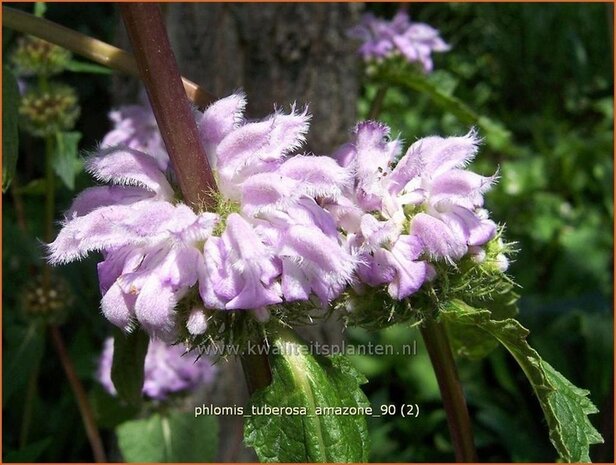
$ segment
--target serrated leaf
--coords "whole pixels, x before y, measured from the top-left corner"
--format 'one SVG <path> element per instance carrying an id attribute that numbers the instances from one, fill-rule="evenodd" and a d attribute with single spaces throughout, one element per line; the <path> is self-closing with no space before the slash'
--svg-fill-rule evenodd
<path id="1" fill-rule="evenodd" d="M 543 367 L 550 383 L 555 389 L 554 393 L 548 397 L 548 401 L 560 422 L 562 426 L 560 433 L 563 443 L 569 448 L 569 462 L 590 462 L 589 451 L 589 445 L 603 443 L 603 439 L 599 432 L 595 429 L 589 420 L 588 415 L 598 413 L 598 408 L 588 399 L 589 391 L 577 387 L 546 362 L 542 361 Z"/>
<path id="2" fill-rule="evenodd" d="M 110 75 L 114 72 L 111 69 L 94 63 L 78 61 L 79 60 L 71 60 L 66 64 L 65 69 L 72 72 L 81 73 L 99 74 Z"/>
<path id="3" fill-rule="evenodd" d="M 18 110 L 20 97 L 17 82 L 14 75 L 8 67 L 3 66 L 2 87 L 2 150 L 3 169 L 2 188 L 4 193 L 8 187 L 15 174 L 18 156 Z"/>
<path id="4" fill-rule="evenodd" d="M 513 356 L 528 378 L 539 401 L 550 431 L 550 439 L 564 462 L 590 462 L 589 445 L 603 442 L 602 437 L 590 422 L 587 416 L 598 411 L 587 396 L 590 392 L 576 387 L 540 357 L 538 353 L 529 345 L 526 339 L 529 333 L 517 320 L 510 318 L 499 320 L 491 319 L 491 311 L 472 307 L 459 300 L 454 300 L 442 309 L 440 315 L 446 322 L 461 325 L 473 326 L 481 329 L 501 343 Z"/>
<path id="5" fill-rule="evenodd" d="M 56 141 L 53 154 L 52 165 L 56 174 L 60 177 L 63 182 L 68 189 L 73 190 L 74 186 L 75 177 L 82 169 L 83 165 L 82 161 L 78 158 L 78 144 L 82 135 L 78 132 L 62 132 L 56 134 Z"/>
<path id="6" fill-rule="evenodd" d="M 477 360 L 485 357 L 498 347 L 499 343 L 495 338 L 486 338 L 484 330 L 479 327 L 465 324 L 460 324 L 452 321 L 447 324 L 451 338 L 453 348 L 458 355 L 466 357 L 470 359 Z M 518 313 L 517 302 L 519 296 L 513 289 L 512 284 L 507 291 L 491 296 L 490 300 L 478 301 L 469 303 L 479 306 L 483 306 L 490 311 L 490 318 L 496 320 L 501 320 L 513 317 Z"/>
<path id="7" fill-rule="evenodd" d="M 212 462 L 216 455 L 218 444 L 218 423 L 215 416 L 200 416 L 195 418 L 191 412 L 184 412 L 172 411 L 166 415 L 156 413 L 145 419 L 129 421 L 122 424 L 116 428 L 119 447 L 126 462 Z"/>
<path id="8" fill-rule="evenodd" d="M 316 414 L 317 408 L 330 407 L 368 407 L 369 403 L 359 386 L 367 381 L 343 356 L 327 358 L 309 354 L 305 345 L 296 335 L 287 330 L 280 330 L 274 338 L 271 358 L 273 382 L 266 388 L 256 392 L 251 398 L 248 413 L 252 414 L 252 409 L 268 406 L 297 408 L 298 415 L 253 415 L 245 420 L 245 443 L 254 448 L 261 462 L 365 462 L 368 458 L 368 434 L 365 416 L 361 415 Z"/>
<path id="9" fill-rule="evenodd" d="M 129 403 L 136 404 L 140 402 L 144 379 L 144 364 L 149 342 L 149 336 L 139 329 L 127 334 L 115 329 L 113 358 L 111 374 L 112 381 L 118 393 L 118 396 Z"/>

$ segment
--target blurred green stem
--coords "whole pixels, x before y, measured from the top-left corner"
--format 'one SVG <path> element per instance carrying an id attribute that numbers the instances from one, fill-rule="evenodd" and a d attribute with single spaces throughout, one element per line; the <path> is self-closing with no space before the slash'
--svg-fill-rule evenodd
<path id="1" fill-rule="evenodd" d="M 76 398 L 81 416 L 85 427 L 87 436 L 96 462 L 101 463 L 107 462 L 106 456 L 101 438 L 95 422 L 94 415 L 82 384 L 77 375 L 71 359 L 65 346 L 60 332 L 57 326 L 51 324 L 49 327 L 52 342 L 64 369 L 67 378 Z"/>
<path id="2" fill-rule="evenodd" d="M 457 462 L 477 462 L 477 456 L 473 440 L 472 427 L 461 384 L 459 379 L 448 336 L 444 324 L 429 317 L 422 323 L 421 332 L 433 366 L 441 394 Z"/>
<path id="3" fill-rule="evenodd" d="M 53 325 L 49 325 L 52 342 L 60 359 L 70 385 L 76 398 L 78 406 L 86 431 L 87 436 L 96 462 L 107 462 L 101 438 L 95 422 L 93 413 L 82 384 L 76 374 L 70 355 L 66 349 L 59 329 Z M 53 163 L 56 140 L 55 134 L 46 136 L 45 141 L 45 226 L 44 238 L 47 243 L 52 242 L 54 238 L 55 196 L 55 175 Z M 43 267 L 43 286 L 48 291 L 51 285 L 51 267 L 44 262 Z M 48 88 L 47 78 L 41 76 L 39 80 L 39 89 L 44 90 Z M 25 408 L 27 410 L 33 408 L 34 395 L 30 398 L 29 391 Z M 36 369 L 32 374 L 31 382 L 35 385 L 38 374 Z M 29 413 L 28 422 L 25 426 L 26 436 L 29 426 Z"/>
<path id="4" fill-rule="evenodd" d="M 46 190 L 45 213 L 45 241 L 49 243 L 54 240 L 54 231 L 53 227 L 55 214 L 55 175 L 53 167 L 54 143 L 54 136 L 47 136 L 45 140 L 46 156 L 45 155 L 46 175 L 45 186 Z"/>
<path id="5" fill-rule="evenodd" d="M 367 119 L 372 120 L 376 120 L 381 112 L 383 103 L 389 87 L 387 84 L 384 84 L 379 86 L 375 95 L 371 103 Z"/>
<path id="6" fill-rule="evenodd" d="M 32 368 L 28 381 L 21 426 L 20 435 L 20 447 L 22 448 L 27 445 L 32 416 L 34 409 L 34 405 L 36 400 L 37 384 L 40 368 L 40 359 Z M 32 324 L 29 329 L 29 333 L 37 331 L 39 328 Z"/>

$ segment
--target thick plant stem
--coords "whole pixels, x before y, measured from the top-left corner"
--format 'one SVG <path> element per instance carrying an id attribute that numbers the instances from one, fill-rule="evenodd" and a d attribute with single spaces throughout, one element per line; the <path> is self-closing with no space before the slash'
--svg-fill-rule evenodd
<path id="1" fill-rule="evenodd" d="M 26 12 L 3 6 L 3 26 L 38 37 L 55 44 L 102 65 L 139 78 L 139 71 L 133 55 L 119 48 L 48 20 L 40 18 Z M 200 108 L 204 108 L 214 100 L 214 96 L 201 87 L 186 78 L 181 78 L 188 98 Z"/>
<path id="2" fill-rule="evenodd" d="M 255 354 L 245 354 L 240 356 L 242 367 L 250 396 L 251 395 L 258 390 L 267 387 L 272 381 L 271 368 L 267 354 L 253 353 Z"/>
<path id="3" fill-rule="evenodd" d="M 430 318 L 425 321 L 421 328 L 421 332 L 435 372 L 442 398 L 457 462 L 477 462 L 477 456 L 473 440 L 472 427 L 461 384 L 459 379 L 446 329 L 442 323 Z"/>
<path id="4" fill-rule="evenodd" d="M 174 167 L 181 190 L 187 202 L 197 209 L 214 207 L 217 186 L 205 152 L 200 142 L 195 122 L 185 94 L 181 85 L 179 70 L 168 39 L 160 8 L 157 4 L 135 3 L 120 4 L 122 15 L 135 55 L 140 74 L 145 86 L 164 141 Z M 247 354 L 240 358 L 250 394 L 271 383 L 271 371 L 267 354 Z"/>
<path id="5" fill-rule="evenodd" d="M 200 139 L 195 120 L 182 84 L 177 64 L 166 31 L 160 7 L 156 4 L 140 3 L 124 3 L 119 6 L 135 55 L 141 78 L 145 86 L 151 105 L 176 174 L 180 189 L 187 203 L 196 209 L 213 209 L 215 205 L 216 182 Z"/>
<path id="6" fill-rule="evenodd" d="M 52 342 L 64 369 L 67 378 L 76 398 L 81 415 L 96 463 L 107 462 L 103 446 L 86 393 L 76 373 L 72 362 L 64 344 L 60 331 L 56 326 L 50 324 L 49 328 Z"/>
<path id="7" fill-rule="evenodd" d="M 381 112 L 383 103 L 389 87 L 389 86 L 385 84 L 380 86 L 379 86 L 370 106 L 368 117 L 367 119 L 372 120 L 376 120 Z"/>

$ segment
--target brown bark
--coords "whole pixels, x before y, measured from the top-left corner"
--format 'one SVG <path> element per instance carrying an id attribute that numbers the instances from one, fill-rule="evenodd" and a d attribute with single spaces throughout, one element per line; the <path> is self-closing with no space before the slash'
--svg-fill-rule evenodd
<path id="1" fill-rule="evenodd" d="M 275 105 L 286 107 L 295 101 L 301 107 L 308 103 L 313 117 L 307 146 L 317 154 L 326 153 L 346 139 L 356 117 L 359 64 L 355 51 L 357 44 L 346 37 L 346 30 L 359 20 L 359 4 L 206 4 L 169 4 L 168 13 L 169 32 L 182 72 L 217 95 L 224 96 L 242 87 L 248 95 L 248 113 L 257 118 L 271 113 Z"/>

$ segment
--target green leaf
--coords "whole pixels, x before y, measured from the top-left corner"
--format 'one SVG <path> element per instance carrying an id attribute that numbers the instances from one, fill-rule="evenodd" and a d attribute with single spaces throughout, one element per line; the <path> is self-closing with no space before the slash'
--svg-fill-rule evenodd
<path id="1" fill-rule="evenodd" d="M 460 324 L 455 321 L 451 321 L 447 323 L 453 347 L 457 355 L 466 357 L 470 359 L 477 360 L 485 357 L 498 347 L 499 343 L 495 338 L 486 338 L 484 330 L 479 327 L 465 324 Z M 517 302 L 519 296 L 513 289 L 512 284 L 507 291 L 491 296 L 490 300 L 484 300 L 470 301 L 471 304 L 484 307 L 490 311 L 490 318 L 494 320 L 501 320 L 513 317 L 518 313 Z"/>
<path id="2" fill-rule="evenodd" d="M 79 60 L 71 60 L 66 64 L 65 69 L 72 72 L 110 75 L 114 72 L 111 69 L 94 63 L 78 61 Z"/>
<path id="3" fill-rule="evenodd" d="M 44 331 L 38 325 L 32 324 L 26 327 L 24 326 L 16 326 L 10 331 L 5 332 L 5 339 L 6 349 L 4 353 L 3 400 L 3 406 L 10 405 L 10 401 L 15 393 L 25 390 L 29 378 L 41 361 L 44 351 Z"/>
<path id="4" fill-rule="evenodd" d="M 8 187 L 15 174 L 18 156 L 18 110 L 20 97 L 17 82 L 14 75 L 8 67 L 3 66 L 2 89 L 2 139 L 2 151 L 3 169 L 2 188 L 4 193 Z"/>
<path id="5" fill-rule="evenodd" d="M 74 186 L 75 176 L 83 169 L 83 163 L 78 157 L 78 144 L 82 134 L 78 132 L 62 132 L 56 134 L 56 142 L 53 155 L 52 164 L 55 172 L 61 179 L 68 189 L 73 190 Z"/>
<path id="6" fill-rule="evenodd" d="M 149 336 L 139 329 L 127 334 L 119 330 L 114 330 L 114 347 L 113 360 L 111 374 L 112 381 L 120 397 L 130 403 L 138 404 L 141 400 L 141 395 L 144 379 L 144 364 L 149 342 Z"/>
<path id="7" fill-rule="evenodd" d="M 368 434 L 365 416 L 322 411 L 317 415 L 319 408 L 329 407 L 350 408 L 367 408 L 369 403 L 359 386 L 367 381 L 343 356 L 327 358 L 309 354 L 306 346 L 296 335 L 285 329 L 280 329 L 274 337 L 271 358 L 273 382 L 267 387 L 256 392 L 251 398 L 245 426 L 245 443 L 254 448 L 261 462 L 365 462 L 368 458 Z M 295 408 L 296 414 L 275 415 L 259 410 L 268 407 Z"/>
<path id="8" fill-rule="evenodd" d="M 549 382 L 555 389 L 554 393 L 548 397 L 548 401 L 555 415 L 563 427 L 559 432 L 563 442 L 568 448 L 569 455 L 564 458 L 570 462 L 590 462 L 589 451 L 589 445 L 603 443 L 603 439 L 599 432 L 595 429 L 589 420 L 588 415 L 598 413 L 598 408 L 588 399 L 589 391 L 576 387 L 561 374 L 546 362 L 542 360 L 542 365 L 547 376 Z"/>
<path id="9" fill-rule="evenodd" d="M 112 429 L 116 427 L 120 424 L 136 417 L 139 412 L 139 407 L 135 405 L 128 405 L 116 397 L 111 395 L 105 391 L 102 387 L 97 385 L 89 392 L 89 399 L 96 419 L 96 423 L 99 427 Z"/>
<path id="10" fill-rule="evenodd" d="M 145 419 L 129 421 L 122 424 L 116 428 L 119 447 L 126 462 L 210 462 L 214 460 L 218 445 L 218 424 L 215 416 L 200 416 L 195 418 L 192 413 L 172 411 L 168 414 L 162 414 L 156 413 Z"/>
<path id="11" fill-rule="evenodd" d="M 550 431 L 550 438 L 562 460 L 569 462 L 590 462 L 589 445 L 603 442 L 602 437 L 589 421 L 587 415 L 598 412 L 596 408 L 588 398 L 588 391 L 577 388 L 546 362 L 542 360 L 538 353 L 529 345 L 526 339 L 530 332 L 517 321 L 511 318 L 500 320 L 492 320 L 490 311 L 472 307 L 459 300 L 453 300 L 441 310 L 441 316 L 446 322 L 461 325 L 473 326 L 482 330 L 500 342 L 512 355 L 521 367 L 532 386 L 538 398 Z"/>
<path id="12" fill-rule="evenodd" d="M 52 437 L 47 437 L 47 438 L 28 444 L 18 450 L 9 450 L 4 457 L 4 463 L 32 463 L 37 462 L 40 457 L 49 447 L 52 443 Z"/>
<path id="13" fill-rule="evenodd" d="M 43 18 L 47 10 L 47 6 L 45 2 L 35 2 L 34 9 L 34 14 L 36 17 Z"/>
<path id="14" fill-rule="evenodd" d="M 25 186 L 21 186 L 18 188 L 18 192 L 23 195 L 29 195 L 38 196 L 46 194 L 46 181 L 43 177 L 38 179 L 35 179 L 29 182 Z"/>
<path id="15" fill-rule="evenodd" d="M 454 115 L 461 122 L 468 125 L 475 125 L 479 127 L 489 146 L 496 150 L 509 154 L 517 154 L 518 150 L 511 144 L 511 133 L 501 124 L 487 117 L 480 115 L 459 99 L 453 95 L 431 76 L 426 76 L 417 72 L 411 72 L 407 69 L 398 70 L 388 67 L 379 71 L 376 75 L 375 79 L 386 83 L 404 88 L 411 89 L 428 96 L 438 106 Z"/>

